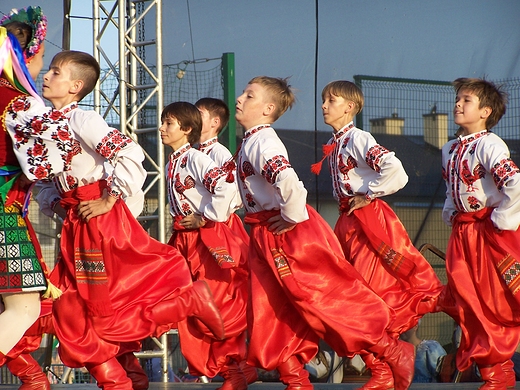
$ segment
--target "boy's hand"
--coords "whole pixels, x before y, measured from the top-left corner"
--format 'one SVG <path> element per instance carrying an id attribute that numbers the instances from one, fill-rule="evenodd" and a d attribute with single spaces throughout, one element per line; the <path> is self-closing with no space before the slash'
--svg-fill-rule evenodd
<path id="1" fill-rule="evenodd" d="M 350 215 L 353 211 L 361 208 L 366 206 L 371 203 L 371 200 L 369 200 L 363 195 L 356 195 L 350 199 L 349 204 L 349 210 L 346 215 Z"/>
<path id="2" fill-rule="evenodd" d="M 196 229 L 202 227 L 206 224 L 206 222 L 202 217 L 202 215 L 196 214 L 191 214 L 186 216 L 181 220 L 179 222 L 180 225 L 187 229 Z"/>
<path id="3" fill-rule="evenodd" d="M 107 191 L 105 189 L 101 198 L 98 199 L 80 202 L 78 206 L 78 214 L 80 218 L 87 222 L 92 218 L 104 214 L 108 212 L 112 209 L 114 205 L 117 200 L 117 198 L 108 195 Z"/>
<path id="4" fill-rule="evenodd" d="M 267 220 L 270 224 L 268 229 L 274 234 L 276 235 L 280 235 L 293 229 L 296 225 L 297 224 L 293 223 L 287 221 L 283 219 L 281 215 L 276 215 Z"/>

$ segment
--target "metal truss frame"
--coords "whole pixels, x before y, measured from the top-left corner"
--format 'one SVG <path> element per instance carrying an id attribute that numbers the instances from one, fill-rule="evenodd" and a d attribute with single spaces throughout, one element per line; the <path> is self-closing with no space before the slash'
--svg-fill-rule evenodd
<path id="1" fill-rule="evenodd" d="M 101 63 L 106 62 L 110 71 L 100 81 L 94 91 L 94 103 L 97 111 L 101 111 L 101 98 L 108 107 L 102 115 L 106 117 L 111 110 L 120 116 L 120 130 L 137 141 L 137 135 L 158 131 L 163 104 L 162 13 L 162 0 L 93 0 L 94 57 Z M 160 137 L 156 136 L 156 150 L 150 151 L 144 150 L 147 162 L 150 167 L 147 172 L 149 184 L 144 188 L 145 197 L 152 189 L 156 187 L 157 201 L 157 212 L 153 215 L 139 217 L 140 220 L 157 220 L 158 228 L 157 239 L 164 243 L 166 239 L 166 222 L 165 162 L 164 149 Z M 156 123 L 151 127 L 142 126 L 139 122 L 139 113 L 155 98 L 156 108 Z M 103 82 L 109 74 L 114 74 L 119 82 L 119 88 L 110 96 L 102 87 Z M 139 31 L 145 21 L 153 25 L 153 29 L 147 29 L 147 34 L 153 31 L 154 37 L 148 40 Z M 154 67 L 147 65 L 144 56 L 145 50 L 155 51 Z M 114 47 L 118 47 L 118 55 L 114 57 Z M 147 84 L 143 83 L 143 79 L 152 80 Z"/>
<path id="2" fill-rule="evenodd" d="M 94 57 L 101 63 L 101 59 L 108 65 L 109 73 L 115 75 L 119 83 L 119 88 L 110 96 L 101 86 L 106 78 L 99 81 L 94 91 L 94 101 L 95 109 L 106 118 L 111 109 L 120 116 L 120 130 L 137 141 L 137 135 L 152 132 L 157 132 L 163 105 L 162 30 L 162 0 L 93 0 Z M 165 163 L 164 150 L 160 137 L 156 136 L 156 150 L 153 154 L 144 150 L 146 158 L 152 168 L 148 170 L 149 184 L 144 188 L 145 198 L 152 188 L 157 187 L 157 214 L 138 218 L 141 220 L 157 219 L 158 227 L 158 241 L 165 242 L 165 224 L 166 220 Z M 139 358 L 149 359 L 155 357 L 162 357 L 163 369 L 163 383 L 168 381 L 167 367 L 168 361 L 167 336 L 165 333 L 160 340 L 154 339 L 159 349 L 155 351 L 142 351 L 134 354 Z M 154 97 L 156 104 L 156 122 L 153 127 L 142 127 L 139 122 L 139 114 Z M 145 39 L 144 34 L 140 33 L 145 20 L 153 25 L 155 32 L 153 39 Z M 143 54 L 147 48 L 155 51 L 155 68 L 147 65 Z M 104 113 L 100 113 L 102 98 L 108 107 Z M 117 55 L 114 59 L 114 47 L 118 47 Z M 143 84 L 144 79 L 151 80 L 151 83 Z M 144 72 L 147 77 L 138 77 Z M 154 30 L 148 29 L 147 33 Z"/>

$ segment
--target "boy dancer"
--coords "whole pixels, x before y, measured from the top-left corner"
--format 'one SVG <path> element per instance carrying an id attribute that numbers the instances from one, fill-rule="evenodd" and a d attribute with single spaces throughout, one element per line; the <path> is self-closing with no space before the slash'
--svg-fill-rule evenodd
<path id="1" fill-rule="evenodd" d="M 229 150 L 218 141 L 218 136 L 228 123 L 230 114 L 227 106 L 223 100 L 207 97 L 198 100 L 195 105 L 200 111 L 202 119 L 202 129 L 200 135 L 198 149 L 211 157 L 220 168 L 233 158 Z"/>
<path id="2" fill-rule="evenodd" d="M 198 100 L 195 104 L 201 113 L 202 119 L 202 129 L 198 149 L 209 156 L 220 167 L 224 168 L 228 173 L 226 180 L 229 182 L 234 182 L 236 187 L 236 196 L 231 205 L 234 211 L 242 207 L 238 186 L 236 179 L 236 169 L 233 157 L 229 150 L 218 141 L 218 136 L 225 127 L 229 121 L 229 109 L 223 100 L 206 97 Z M 239 234 L 246 243 L 249 243 L 249 238 L 247 233 L 239 216 L 233 212 L 226 223 L 235 233 Z M 257 374 L 255 369 L 247 366 L 243 362 L 243 368 L 250 373 L 250 380 L 256 380 Z"/>
<path id="3" fill-rule="evenodd" d="M 220 374 L 225 380 L 221 390 L 243 390 L 247 388 L 247 379 L 238 364 L 246 359 L 246 331 L 247 273 L 246 266 L 247 244 L 225 224 L 233 210 L 229 207 L 236 195 L 236 186 L 234 182 L 227 182 L 227 172 L 216 165 L 210 157 L 192 147 L 200 138 L 202 120 L 200 112 L 193 104 L 185 102 L 176 102 L 165 107 L 161 115 L 162 124 L 160 128 L 160 133 L 163 144 L 170 146 L 173 150 L 166 168 L 168 195 L 171 213 L 174 218 L 173 234 L 168 244 L 177 248 L 186 259 L 194 280 L 203 280 L 208 283 L 223 319 L 226 336 L 226 340 L 217 340 L 209 334 L 205 328 L 188 321 L 183 321 L 178 324 L 182 352 L 188 362 L 191 374 L 199 376 L 203 375 L 213 377 Z"/>
<path id="4" fill-rule="evenodd" d="M 335 227 L 335 232 L 340 242 L 345 256 L 371 287 L 397 313 L 391 329 L 398 335 L 414 327 L 424 314 L 434 311 L 438 296 L 442 290 L 442 285 L 431 266 L 414 246 L 399 218 L 382 198 L 398 191 L 407 183 L 408 178 L 399 159 L 393 153 L 377 143 L 371 134 L 354 126 L 353 119 L 363 108 L 364 98 L 361 90 L 352 82 L 340 80 L 329 83 L 322 91 L 322 107 L 324 122 L 333 128 L 333 136 L 324 149 L 328 158 L 334 197 L 339 203 L 341 213 Z M 361 353 L 362 358 L 371 372 L 371 379 L 365 384 L 364 389 L 393 389 L 393 379 L 390 367 L 370 353 Z M 313 171 L 318 174 L 321 162 L 313 166 Z"/>
<path id="5" fill-rule="evenodd" d="M 223 145 L 218 140 L 218 136 L 229 122 L 230 113 L 226 103 L 220 99 L 206 97 L 198 100 L 195 105 L 200 111 L 202 119 L 202 129 L 199 141 L 198 149 L 209 156 L 220 167 L 224 169 L 228 172 L 226 181 L 235 183 L 235 187 L 236 195 L 231 204 L 232 212 L 226 224 L 249 246 L 249 237 L 240 218 L 234 211 L 242 207 L 236 176 L 236 169 L 231 152 Z M 249 366 L 244 359 L 239 365 L 246 378 L 248 383 L 252 383 L 256 381 L 258 376 L 256 368 Z M 245 264 L 247 269 L 249 265 Z"/>
<path id="6" fill-rule="evenodd" d="M 251 272 L 251 305 L 248 309 L 248 327 L 250 339 L 248 358 L 249 364 L 269 370 L 277 368 L 288 389 L 313 389 L 303 365 L 318 352 L 318 340 L 322 337 L 340 356 L 350 356 L 363 350 L 369 350 L 390 365 L 397 390 L 407 389 L 413 377 L 414 349 L 412 345 L 398 340 L 389 330 L 394 316 L 392 311 L 370 288 L 343 256 L 339 242 L 328 225 L 306 202 L 307 192 L 289 162 L 286 149 L 271 126 L 294 102 L 294 96 L 286 80 L 262 76 L 252 79 L 237 100 L 236 119 L 246 130 L 237 158 L 237 168 L 242 199 L 247 212 L 245 222 L 251 224 L 249 257 Z"/>
<path id="7" fill-rule="evenodd" d="M 448 142 L 442 149 L 442 169 L 447 188 L 443 214 L 443 218 L 452 228 L 446 256 L 448 282 L 441 306 L 457 320 L 462 330 L 462 336 L 456 359 L 458 371 L 464 371 L 475 361 L 485 382 L 481 389 L 492 390 L 514 387 L 515 379 L 511 359 L 520 340 L 520 296 L 518 287 L 520 262 L 520 251 L 518 245 L 520 238 L 520 171 L 511 159 L 508 147 L 498 136 L 490 131 L 499 121 L 505 112 L 507 99 L 505 92 L 490 82 L 482 79 L 460 78 L 453 82 L 456 93 L 454 111 L 454 122 L 460 127 L 456 139 Z"/>
<path id="8" fill-rule="evenodd" d="M 43 95 L 68 118 L 76 139 L 76 153 L 72 159 L 70 171 L 59 174 L 53 180 L 53 185 L 41 190 L 38 196 L 41 208 L 47 213 L 57 212 L 64 220 L 61 241 L 61 257 L 50 277 L 65 291 L 52 307 L 56 334 L 60 342 L 59 351 L 62 361 L 69 367 L 86 367 L 97 381 L 99 388 L 129 390 L 134 386 L 116 357 L 127 343 L 160 333 L 163 325 L 183 320 L 188 316 L 196 316 L 219 338 L 223 337 L 222 321 L 207 285 L 202 282 L 193 283 L 185 260 L 178 251 L 151 238 L 132 215 L 122 198 L 129 197 L 140 191 L 146 174 L 141 164 L 144 156 L 139 146 L 117 130 L 109 127 L 97 113 L 84 111 L 76 104 L 93 89 L 99 77 L 99 65 L 93 57 L 83 52 L 65 51 L 54 56 L 49 71 L 44 75 Z M 106 182 L 105 162 L 113 166 L 111 182 Z"/>

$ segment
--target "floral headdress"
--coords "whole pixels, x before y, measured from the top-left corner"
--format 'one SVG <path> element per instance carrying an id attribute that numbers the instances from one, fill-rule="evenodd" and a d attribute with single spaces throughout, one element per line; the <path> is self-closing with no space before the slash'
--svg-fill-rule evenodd
<path id="1" fill-rule="evenodd" d="M 12 87 L 24 93 L 30 94 L 43 104 L 43 101 L 37 92 L 35 83 L 31 76 L 26 64 L 35 54 L 39 52 L 42 43 L 46 35 L 47 20 L 43 14 L 40 7 L 27 7 L 26 9 L 14 10 L 0 20 L 0 73 L 1 77 L 6 79 Z M 33 31 L 32 37 L 25 50 L 21 48 L 17 38 L 12 34 L 8 33 L 4 26 L 15 21 L 24 23 L 30 26 Z"/>
<path id="2" fill-rule="evenodd" d="M 3 26 L 11 22 L 17 21 L 30 25 L 33 32 L 32 38 L 24 51 L 24 56 L 27 61 L 36 54 L 37 54 L 46 36 L 47 28 L 47 19 L 39 6 L 33 7 L 30 6 L 19 10 L 14 9 L 7 15 L 4 16 L 0 21 L 0 25 Z"/>

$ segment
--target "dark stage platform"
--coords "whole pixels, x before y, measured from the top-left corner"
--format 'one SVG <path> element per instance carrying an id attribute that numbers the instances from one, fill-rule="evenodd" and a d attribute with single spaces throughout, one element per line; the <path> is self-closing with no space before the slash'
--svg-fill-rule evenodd
<path id="1" fill-rule="evenodd" d="M 148 390 L 170 390 L 174 389 L 181 390 L 214 390 L 222 384 L 216 382 L 207 384 L 197 383 L 151 383 Z M 477 390 L 482 383 L 434 383 L 430 384 L 412 384 L 409 390 L 432 390 L 436 389 L 445 390 Z M 334 384 L 314 383 L 315 390 L 352 390 L 360 388 L 363 383 L 346 383 Z M 94 390 L 99 388 L 94 384 L 57 384 L 51 386 L 52 390 Z M 247 388 L 250 390 L 284 390 L 285 386 L 281 383 L 275 382 L 266 382 L 262 383 L 254 383 Z M 0 390 L 17 390 L 19 385 L 0 385 Z M 520 388 L 518 385 L 514 388 Z"/>

